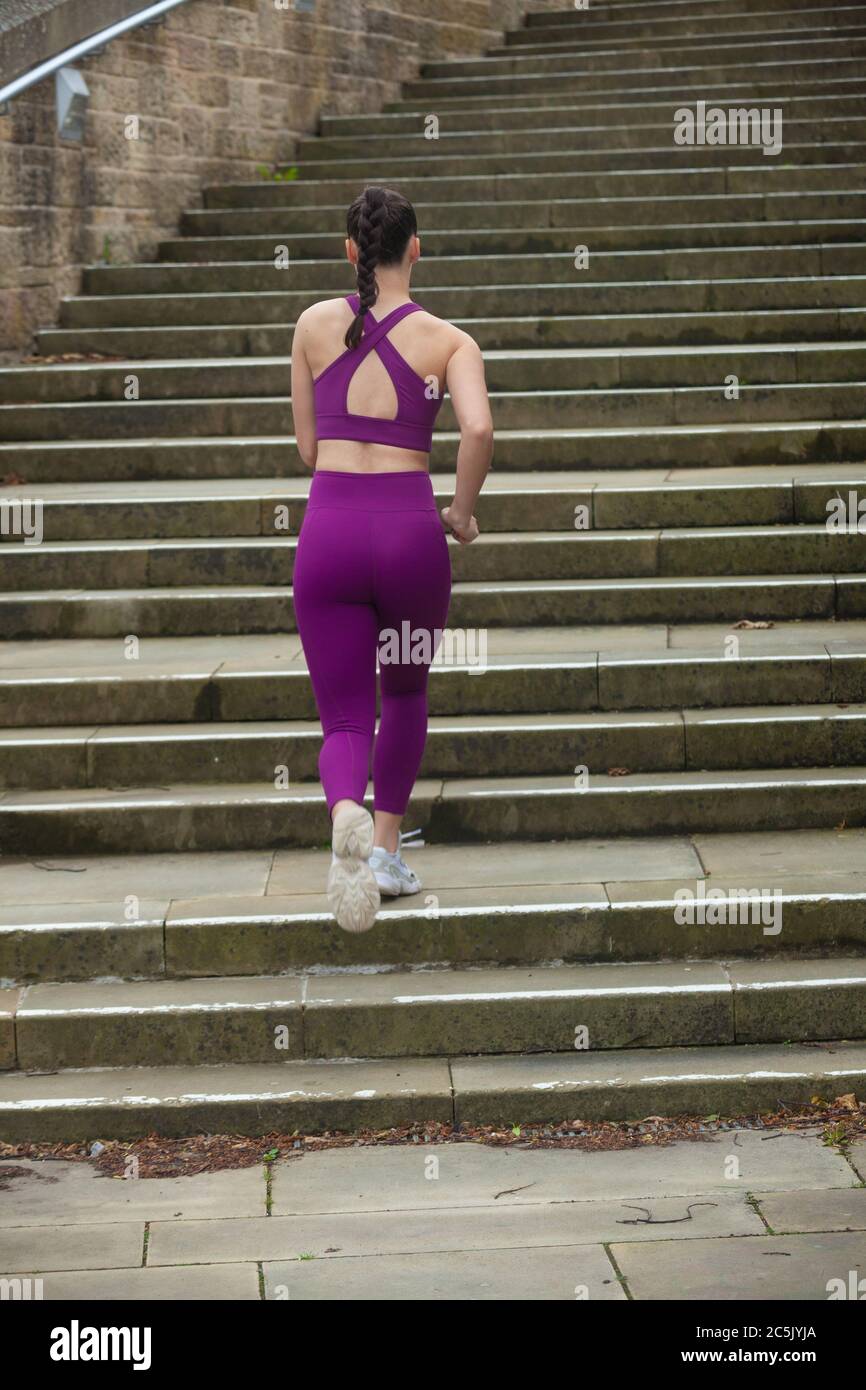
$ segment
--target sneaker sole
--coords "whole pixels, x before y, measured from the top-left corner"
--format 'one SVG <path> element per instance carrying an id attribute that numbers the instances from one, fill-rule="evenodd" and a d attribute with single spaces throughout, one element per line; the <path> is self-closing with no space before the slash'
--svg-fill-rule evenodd
<path id="1" fill-rule="evenodd" d="M 377 875 L 375 877 L 381 895 L 388 897 L 413 896 L 423 891 L 423 884 L 416 889 L 404 889 L 401 887 L 394 887 L 392 881 L 388 879 L 384 880 Z"/>
<path id="2" fill-rule="evenodd" d="M 337 859 L 330 867 L 327 884 L 327 894 L 329 905 L 340 928 L 351 933 L 361 933 L 369 930 L 373 927 L 380 904 L 380 892 L 374 876 L 365 860 Z"/>
<path id="3" fill-rule="evenodd" d="M 327 883 L 327 894 L 329 905 L 340 928 L 351 933 L 361 933 L 370 930 L 374 924 L 380 903 L 379 888 L 368 861 L 373 849 L 374 829 L 372 817 L 362 806 L 342 808 L 334 820 L 332 834 L 332 849 L 335 857 L 329 871 Z"/>

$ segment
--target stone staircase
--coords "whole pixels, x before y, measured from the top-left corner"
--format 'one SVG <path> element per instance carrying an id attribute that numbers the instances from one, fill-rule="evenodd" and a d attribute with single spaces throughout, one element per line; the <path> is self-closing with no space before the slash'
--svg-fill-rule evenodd
<path id="1" fill-rule="evenodd" d="M 93 267 L 39 347 L 48 360 L 0 371 L 0 475 L 4 500 L 42 499 L 44 542 L 2 537 L 0 570 L 0 1140 L 393 1126 L 414 1120 L 496 1123 L 769 1109 L 866 1087 L 866 536 L 856 529 L 858 494 L 866 495 L 866 10 L 819 0 L 611 0 L 582 11 L 538 12 L 485 58 L 433 64 L 380 115 L 328 117 L 300 150 L 298 180 L 212 187 L 152 265 Z M 414 289 L 423 305 L 467 327 L 484 347 L 497 431 L 496 466 L 480 503 L 481 541 L 453 552 L 452 627 L 486 638 L 485 661 L 444 662 L 431 675 L 431 741 L 407 823 L 426 833 L 415 862 L 427 885 L 423 897 L 385 906 L 372 934 L 347 937 L 329 920 L 323 895 L 328 821 L 315 772 L 319 730 L 292 613 L 291 564 L 309 482 L 292 446 L 287 359 L 295 316 L 311 300 L 352 288 L 340 257 L 343 210 L 364 181 L 388 181 L 417 202 L 424 252 Z M 702 101 L 783 109 L 784 150 L 673 144 L 673 110 Z M 756 889 L 782 919 L 680 922 L 675 894 Z M 457 436 L 447 402 L 431 459 L 437 496 L 449 500 Z M 854 526 L 828 528 L 828 504 L 852 494 Z M 439 116 L 439 139 L 424 138 L 429 113 Z"/>

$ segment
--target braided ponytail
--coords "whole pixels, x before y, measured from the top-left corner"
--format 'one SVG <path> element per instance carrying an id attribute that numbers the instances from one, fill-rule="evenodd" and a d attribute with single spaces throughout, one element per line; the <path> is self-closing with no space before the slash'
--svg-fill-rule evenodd
<path id="1" fill-rule="evenodd" d="M 383 187 L 367 187 L 350 206 L 347 216 L 347 235 L 358 246 L 357 269 L 357 284 L 359 299 L 359 310 L 348 329 L 344 340 L 347 348 L 357 347 L 362 337 L 365 317 L 377 300 L 379 290 L 376 274 L 377 266 L 400 263 L 410 238 L 417 233 L 417 221 L 411 204 L 399 194 Z"/>

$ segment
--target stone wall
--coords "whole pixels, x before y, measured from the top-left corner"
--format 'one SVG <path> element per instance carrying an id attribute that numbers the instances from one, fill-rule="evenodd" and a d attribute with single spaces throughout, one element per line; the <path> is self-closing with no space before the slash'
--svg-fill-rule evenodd
<path id="1" fill-rule="evenodd" d="M 158 29 L 141 30 L 117 41 L 81 67 L 91 90 L 84 143 L 61 141 L 56 132 L 53 78 L 16 99 L 0 124 L 0 352 L 29 352 L 35 328 L 54 322 L 60 296 L 77 292 L 82 266 L 107 256 L 113 263 L 153 258 L 159 239 L 174 233 L 183 208 L 200 206 L 200 188 L 210 182 L 256 178 L 256 165 L 291 161 L 297 137 L 314 132 L 321 112 L 371 111 L 399 94 L 399 83 L 415 75 L 425 59 L 481 53 L 530 8 L 563 8 L 564 0 L 318 0 L 312 14 L 295 12 L 292 0 L 188 0 Z M 0 72 L 19 71 L 23 28 L 8 21 L 17 4 L 32 27 L 38 10 L 45 43 L 44 13 L 49 0 L 7 0 L 0 32 Z M 140 119 L 137 140 L 124 134 L 130 116 Z"/>

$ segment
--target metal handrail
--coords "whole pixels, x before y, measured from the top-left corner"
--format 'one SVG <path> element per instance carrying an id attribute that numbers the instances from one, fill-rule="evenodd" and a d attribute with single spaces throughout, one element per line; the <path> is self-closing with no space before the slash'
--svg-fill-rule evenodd
<path id="1" fill-rule="evenodd" d="M 157 0 L 135 14 L 113 24 L 45 61 L 0 89 L 0 115 L 6 114 L 9 102 L 24 91 L 60 70 L 82 58 L 103 51 L 111 41 L 139 27 L 150 24 L 161 23 L 167 13 L 183 4 L 187 0 Z"/>

